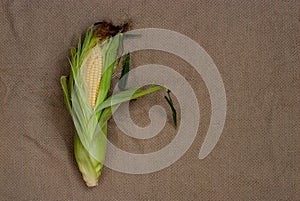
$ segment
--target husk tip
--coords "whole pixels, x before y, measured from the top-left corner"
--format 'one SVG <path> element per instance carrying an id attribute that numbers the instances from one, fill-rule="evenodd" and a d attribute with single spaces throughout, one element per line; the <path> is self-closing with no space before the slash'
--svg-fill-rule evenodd
<path id="1" fill-rule="evenodd" d="M 87 186 L 90 187 L 94 187 L 98 185 L 98 179 L 97 179 L 90 177 L 83 176 L 84 181 L 85 181 Z"/>

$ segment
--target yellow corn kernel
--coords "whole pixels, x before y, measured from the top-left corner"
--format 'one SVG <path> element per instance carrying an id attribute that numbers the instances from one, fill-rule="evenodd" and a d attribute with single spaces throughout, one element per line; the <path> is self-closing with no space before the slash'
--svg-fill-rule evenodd
<path id="1" fill-rule="evenodd" d="M 85 76 L 87 91 L 88 101 L 92 108 L 95 106 L 99 91 L 103 65 L 102 56 L 102 51 L 100 45 L 96 45 L 89 53 L 86 60 L 84 67 L 83 65 L 85 72 Z"/>

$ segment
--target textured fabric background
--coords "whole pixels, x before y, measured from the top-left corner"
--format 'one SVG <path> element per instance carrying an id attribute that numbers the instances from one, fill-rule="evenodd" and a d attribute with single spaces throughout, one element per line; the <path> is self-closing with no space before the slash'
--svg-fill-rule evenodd
<path id="1" fill-rule="evenodd" d="M 2 0 L 0 8 L 0 114 L 0 200 L 300 200 L 300 124 L 300 1 L 279 0 L 259 1 L 196 1 L 160 1 L 156 0 L 146 1 L 97 0 L 91 1 L 8 1 Z M 201 114 L 201 122 L 196 140 L 182 158 L 169 167 L 158 172 L 144 175 L 129 175 L 104 168 L 98 187 L 89 190 L 85 185 L 74 161 L 72 140 L 74 128 L 63 101 L 63 96 L 59 81 L 60 76 L 69 73 L 68 59 L 70 47 L 76 45 L 78 33 L 85 31 L 87 27 L 96 21 L 106 19 L 119 23 L 128 17 L 133 20 L 134 28 L 158 27 L 176 31 L 188 36 L 200 44 L 214 60 L 222 76 L 227 93 L 228 107 L 226 124 L 219 142 L 211 154 L 204 161 L 196 158 L 208 128 L 210 117 L 210 101 L 206 87 L 200 76 L 192 70 L 187 63 L 173 55 L 154 51 L 142 51 L 133 55 L 133 66 L 150 63 L 158 63 L 172 67 L 185 76 L 193 87 L 198 97 Z M 155 138 L 148 140 L 138 140 L 126 136 L 110 121 L 109 139 L 115 144 L 125 150 L 137 153 L 145 153 L 158 150 L 168 144 L 176 133 L 169 116 L 168 122 L 164 130 Z M 170 111 L 163 99 L 163 93 L 158 93 L 131 103 L 131 114 L 137 125 L 144 126 L 149 123 L 148 112 L 151 105 L 160 104 Z"/>

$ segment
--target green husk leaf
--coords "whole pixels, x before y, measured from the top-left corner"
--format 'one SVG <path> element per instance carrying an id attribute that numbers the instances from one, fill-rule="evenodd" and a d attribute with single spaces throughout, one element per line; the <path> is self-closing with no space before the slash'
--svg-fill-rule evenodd
<path id="1" fill-rule="evenodd" d="M 173 103 L 172 99 L 170 95 L 171 92 L 168 88 L 167 92 L 167 96 L 164 96 L 164 97 L 168 103 L 172 111 L 173 122 L 176 129 L 177 127 L 177 113 Z"/>
<path id="2" fill-rule="evenodd" d="M 122 34 L 118 34 L 113 37 L 112 37 L 105 41 L 102 48 L 104 57 L 103 58 L 103 73 L 101 78 L 100 87 L 96 103 L 96 106 L 102 103 L 106 98 L 109 91 L 111 85 L 111 81 L 114 70 L 114 68 L 116 61 L 119 44 L 123 42 L 123 39 Z"/>
<path id="3" fill-rule="evenodd" d="M 66 76 L 62 76 L 60 80 L 61 84 L 64 94 L 64 100 L 68 110 L 70 114 L 72 113 L 71 104 L 69 97 L 70 97 L 69 92 L 67 86 L 67 78 Z"/>
<path id="4" fill-rule="evenodd" d="M 123 64 L 123 68 L 122 71 L 118 85 L 118 86 L 121 91 L 125 90 L 126 84 L 128 79 L 128 75 L 130 67 L 130 53 L 128 53 L 125 58 L 125 60 Z"/>
<path id="5" fill-rule="evenodd" d="M 131 34 L 125 33 L 124 35 L 124 39 L 129 39 L 138 38 L 142 36 L 141 34 Z"/>
<path id="6" fill-rule="evenodd" d="M 78 41 L 77 51 L 77 55 L 76 56 L 77 60 L 76 63 L 77 61 L 76 66 L 79 67 L 80 66 L 81 56 L 81 34 L 79 34 Z M 77 69 L 76 67 L 75 69 Z"/>
<path id="7" fill-rule="evenodd" d="M 103 163 L 104 161 L 106 142 L 106 133 L 103 133 L 102 129 L 103 125 L 99 125 L 98 117 L 97 117 L 96 113 L 92 111 L 88 103 L 84 98 L 80 97 L 80 92 L 77 92 L 77 95 L 74 95 L 72 100 L 73 106 L 72 111 L 74 124 L 79 138 L 84 148 L 88 151 L 92 158 L 93 158 L 99 162 Z M 101 122 L 104 124 L 107 122 Z"/>
<path id="8" fill-rule="evenodd" d="M 130 101 L 128 100 L 136 99 L 143 96 L 154 92 L 164 88 L 163 86 L 156 86 L 145 90 L 138 88 L 131 89 L 124 91 L 118 93 L 111 96 L 102 103 L 95 108 L 95 112 L 97 112 L 109 107 L 125 102 Z"/>
<path id="9" fill-rule="evenodd" d="M 113 114 L 117 109 L 120 105 L 121 104 L 116 104 L 116 105 L 109 107 L 106 108 L 102 110 L 101 116 L 99 120 L 99 125 L 102 125 L 103 126 L 105 122 L 106 122 L 110 119 Z"/>
<path id="10" fill-rule="evenodd" d="M 83 52 L 85 52 L 89 49 L 89 45 L 92 38 L 93 33 L 92 32 L 92 27 L 90 27 L 87 32 L 84 40 L 82 48 L 83 50 Z"/>

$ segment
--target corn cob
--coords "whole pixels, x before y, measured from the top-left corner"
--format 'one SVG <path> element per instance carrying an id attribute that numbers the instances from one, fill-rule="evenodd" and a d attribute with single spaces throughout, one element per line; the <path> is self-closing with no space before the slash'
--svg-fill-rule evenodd
<path id="1" fill-rule="evenodd" d="M 102 72 L 103 65 L 102 58 L 102 52 L 101 47 L 97 45 L 91 51 L 87 57 L 86 65 L 82 67 L 86 69 L 85 75 L 86 74 L 85 78 L 87 86 L 88 98 L 88 100 L 92 108 L 95 106 L 97 97 L 98 97 L 98 94 Z"/>
<path id="2" fill-rule="evenodd" d="M 138 88 L 120 92 L 108 98 L 107 95 L 110 87 L 112 76 L 118 55 L 119 50 L 122 45 L 123 35 L 122 33 L 130 28 L 127 22 L 121 26 L 115 26 L 110 23 L 103 21 L 88 29 L 87 33 L 82 44 L 79 37 L 78 48 L 71 48 L 71 72 L 68 80 L 69 84 L 67 84 L 67 76 L 61 76 L 61 83 L 67 108 L 72 117 L 75 126 L 74 147 L 74 153 L 80 171 L 87 186 L 91 187 L 97 185 L 99 177 L 101 173 L 104 161 L 106 145 L 107 122 L 117 107 L 123 102 L 131 100 L 164 88 L 161 86 L 157 86 L 144 90 Z M 113 98 L 115 103 L 110 102 Z"/>
<path id="3" fill-rule="evenodd" d="M 89 50 L 87 55 L 83 58 L 83 62 L 80 68 L 83 72 L 88 102 L 92 110 L 94 109 L 99 94 L 100 84 L 101 79 L 103 71 L 103 48 L 105 41 L 108 37 L 111 37 L 118 32 L 123 31 L 120 29 L 113 33 L 111 32 L 107 33 L 107 31 L 113 28 L 121 28 L 117 27 L 103 21 L 95 32 L 94 30 L 94 37 L 97 41 L 96 45 Z M 94 154 L 89 152 L 87 147 L 83 145 L 76 134 L 74 139 L 75 147 L 75 156 L 80 170 L 85 181 L 87 186 L 91 187 L 97 185 L 99 176 L 100 176 L 103 165 L 103 160 L 98 159 L 93 156 Z M 101 126 L 102 131 L 106 136 L 106 130 L 107 124 L 106 122 Z M 102 155 L 106 154 L 105 153 L 105 143 L 98 149 L 102 151 Z M 111 54 L 116 54 L 116 50 L 115 48 L 113 53 Z"/>

